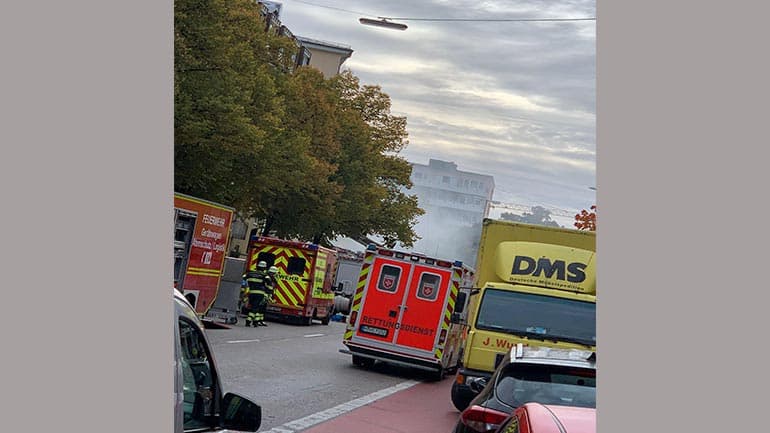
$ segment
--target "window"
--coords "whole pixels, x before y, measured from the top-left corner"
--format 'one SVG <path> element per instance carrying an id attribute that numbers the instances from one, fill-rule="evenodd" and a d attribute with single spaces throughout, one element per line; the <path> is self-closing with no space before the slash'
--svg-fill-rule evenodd
<path id="1" fill-rule="evenodd" d="M 596 404 L 595 381 L 595 369 L 567 367 L 554 365 L 520 364 L 511 364 L 502 371 L 496 385 L 495 394 L 505 404 L 515 408 L 527 402 L 535 402 L 546 404 L 595 408 Z"/>
<path id="2" fill-rule="evenodd" d="M 381 269 L 381 273 L 379 279 L 377 287 L 379 290 L 384 291 L 390 293 L 395 293 L 397 290 L 401 272 L 401 268 L 395 266 L 387 265 L 383 265 Z"/>
<path id="3" fill-rule="evenodd" d="M 558 339 L 562 339 L 591 345 L 595 345 L 596 327 L 595 323 L 596 317 L 595 303 L 562 298 L 496 289 L 486 289 L 481 300 L 476 325 L 479 329 L 496 330 L 503 330 L 513 333 L 522 333 L 533 332 Z"/>
<path id="4" fill-rule="evenodd" d="M 430 301 L 435 301 L 438 295 L 440 288 L 441 277 L 439 275 L 427 273 L 423 273 L 421 276 L 416 297 L 423 300 Z"/>
<path id="5" fill-rule="evenodd" d="M 257 257 L 257 264 L 261 261 L 265 261 L 268 268 L 274 265 L 275 259 L 275 255 L 271 253 L 265 252 L 260 252 Z"/>
<path id="6" fill-rule="evenodd" d="M 213 427 L 217 409 L 215 405 L 217 388 L 213 369 L 210 363 L 210 357 L 202 334 L 192 323 L 185 319 L 179 319 L 179 326 L 181 349 L 180 361 L 183 375 L 183 419 L 185 431 Z"/>
<path id="7" fill-rule="evenodd" d="M 303 275 L 305 272 L 305 264 L 306 262 L 304 258 L 294 257 L 288 258 L 287 273 L 289 275 Z"/>

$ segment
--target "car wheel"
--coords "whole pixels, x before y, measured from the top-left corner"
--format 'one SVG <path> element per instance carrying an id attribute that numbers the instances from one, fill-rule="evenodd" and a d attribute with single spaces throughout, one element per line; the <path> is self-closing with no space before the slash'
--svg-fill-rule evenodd
<path id="1" fill-rule="evenodd" d="M 430 378 L 433 381 L 441 381 L 445 377 L 446 371 L 443 366 L 441 366 L 436 370 L 435 370 L 431 373 Z"/>
<path id="2" fill-rule="evenodd" d="M 355 366 L 358 366 L 364 368 L 370 368 L 374 365 L 375 361 L 374 359 L 362 357 L 357 355 L 353 355 L 352 357 L 352 361 Z"/>
<path id="3" fill-rule="evenodd" d="M 454 383 L 451 389 L 451 400 L 454 406 L 457 410 L 461 412 L 465 410 L 469 405 L 473 398 L 473 394 L 468 391 L 466 391 L 455 383 Z"/>

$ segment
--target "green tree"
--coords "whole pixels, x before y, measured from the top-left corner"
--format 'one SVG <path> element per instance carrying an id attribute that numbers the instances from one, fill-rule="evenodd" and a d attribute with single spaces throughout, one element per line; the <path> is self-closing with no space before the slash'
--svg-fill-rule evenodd
<path id="1" fill-rule="evenodd" d="M 261 153 L 275 141 L 275 131 L 280 128 L 282 102 L 277 90 L 277 83 L 286 67 L 285 59 L 280 58 L 280 50 L 290 47 L 290 41 L 264 31 L 264 22 L 255 3 L 247 0 L 176 0 L 174 20 L 175 43 L 174 134 L 175 190 L 238 207 L 251 207 L 255 203 L 249 198 L 259 193 L 254 187 L 266 172 L 251 162 L 260 160 Z M 239 181 L 244 177 L 254 179 L 253 183 Z"/>
<path id="2" fill-rule="evenodd" d="M 264 231 L 275 230 L 280 236 L 322 241 L 340 235 L 355 237 L 379 233 L 388 243 L 401 242 L 409 246 L 416 240 L 415 217 L 421 214 L 416 198 L 402 192 L 409 185 L 411 166 L 398 154 L 407 143 L 406 118 L 390 114 L 390 98 L 377 86 L 362 86 L 352 73 L 346 72 L 333 79 L 326 79 L 315 69 L 303 68 L 293 71 L 292 55 L 297 52 L 295 42 L 272 31 L 267 32 L 257 4 L 249 0 L 175 0 L 175 45 L 174 128 L 175 190 L 233 206 L 243 216 L 266 220 Z"/>
<path id="3" fill-rule="evenodd" d="M 370 234 L 381 235 L 389 246 L 399 241 L 409 248 L 418 238 L 414 230 L 417 217 L 425 212 L 418 207 L 416 196 L 404 194 L 403 189 L 412 186 L 410 179 L 411 165 L 397 154 L 407 145 L 406 117 L 392 115 L 390 98 L 379 86 L 369 85 L 361 86 L 359 80 L 347 70 L 334 78 L 340 101 L 338 139 L 340 143 L 339 170 L 334 179 L 345 188 L 343 194 L 337 205 L 336 217 L 338 226 L 328 233 L 335 235 L 343 235 L 356 238 Z"/>
<path id="4" fill-rule="evenodd" d="M 517 215 L 512 213 L 502 213 L 500 218 L 504 220 L 540 225 L 555 227 L 561 227 L 557 222 L 552 220 L 550 216 L 551 212 L 545 208 L 540 206 L 533 206 L 531 209 L 531 213 L 525 212 L 521 215 Z"/>
<path id="5" fill-rule="evenodd" d="M 262 207 L 256 215 L 266 220 L 264 232 L 275 230 L 280 236 L 319 240 L 330 230 L 330 222 L 335 221 L 335 206 L 344 188 L 332 179 L 338 169 L 337 162 L 340 147 L 336 139 L 338 123 L 335 118 L 337 103 L 329 80 L 325 80 L 321 72 L 313 68 L 300 68 L 286 81 L 284 89 L 285 114 L 280 140 L 268 162 L 275 174 L 272 180 L 272 188 L 265 193 Z"/>

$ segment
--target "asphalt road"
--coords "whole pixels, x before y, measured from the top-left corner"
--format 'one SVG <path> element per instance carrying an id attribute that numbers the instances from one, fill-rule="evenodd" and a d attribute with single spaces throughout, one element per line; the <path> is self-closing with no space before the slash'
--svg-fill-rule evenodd
<path id="1" fill-rule="evenodd" d="M 373 393 L 411 381 L 428 382 L 426 372 L 378 363 L 370 371 L 353 366 L 350 355 L 340 353 L 345 324 L 340 322 L 331 322 L 325 326 L 316 321 L 311 327 L 270 322 L 268 327 L 245 328 L 242 317 L 231 329 L 210 329 L 206 331 L 219 368 L 225 390 L 239 393 L 250 398 L 262 406 L 263 420 L 260 431 L 264 431 Z"/>

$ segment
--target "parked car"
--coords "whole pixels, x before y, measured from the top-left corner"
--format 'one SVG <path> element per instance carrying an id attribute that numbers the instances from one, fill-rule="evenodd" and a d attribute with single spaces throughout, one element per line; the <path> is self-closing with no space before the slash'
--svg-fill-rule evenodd
<path id="1" fill-rule="evenodd" d="M 178 290 L 174 289 L 174 386 L 174 433 L 181 433 L 190 431 L 201 432 L 211 432 L 239 431 L 256 432 L 261 424 L 261 407 L 243 396 L 232 393 L 223 394 L 215 360 L 204 332 L 204 325 L 187 299 Z"/>
<path id="2" fill-rule="evenodd" d="M 470 382 L 471 389 L 478 394 L 461 414 L 453 433 L 490 433 L 498 429 L 514 410 L 530 402 L 534 402 L 549 405 L 595 408 L 596 403 L 595 382 L 596 372 L 594 352 L 575 349 L 564 349 L 527 346 L 517 343 L 502 359 L 490 379 L 478 378 Z"/>
<path id="3" fill-rule="evenodd" d="M 527 403 L 518 408 L 514 412 L 501 426 L 495 433 L 596 433 L 596 412 L 595 408 L 548 405 L 543 405 L 539 403 Z"/>

